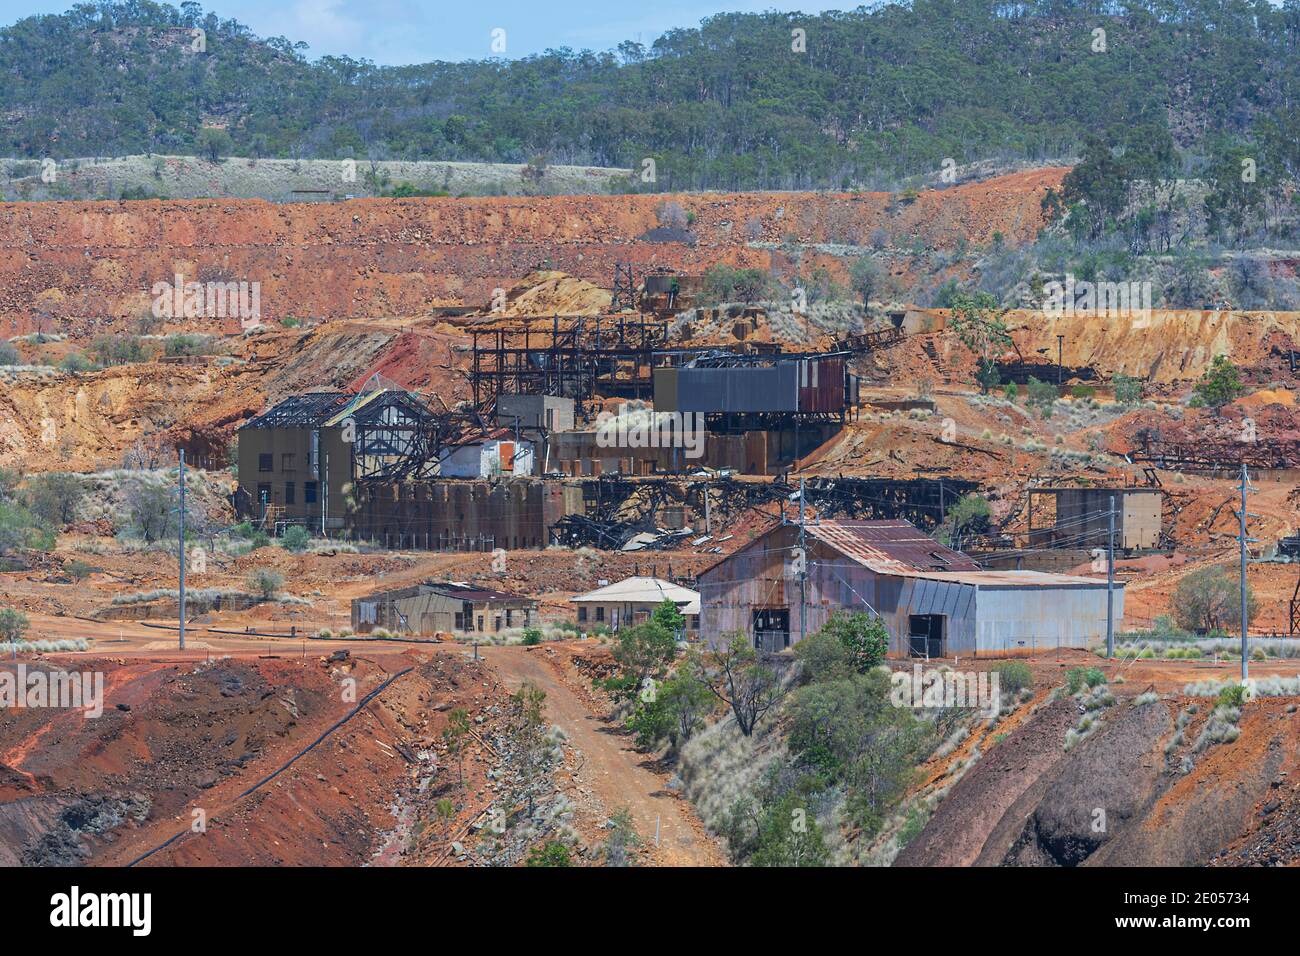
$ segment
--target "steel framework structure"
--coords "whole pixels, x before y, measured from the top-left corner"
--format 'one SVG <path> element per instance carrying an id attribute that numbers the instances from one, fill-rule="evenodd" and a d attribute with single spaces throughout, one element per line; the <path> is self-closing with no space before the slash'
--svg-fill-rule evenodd
<path id="1" fill-rule="evenodd" d="M 600 386 L 612 394 L 628 394 L 636 398 L 651 394 L 652 378 L 641 373 L 652 366 L 655 351 L 667 342 L 668 322 L 639 315 L 618 314 L 602 316 L 552 317 L 549 328 L 538 328 L 537 323 L 492 321 L 471 328 L 473 360 L 470 376 L 474 405 L 481 406 L 502 394 L 543 394 L 574 398 L 579 410 Z"/>

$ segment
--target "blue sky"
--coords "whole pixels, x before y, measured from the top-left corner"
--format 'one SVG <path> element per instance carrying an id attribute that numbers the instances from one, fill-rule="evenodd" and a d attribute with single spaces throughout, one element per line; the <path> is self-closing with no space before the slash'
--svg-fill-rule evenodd
<path id="1" fill-rule="evenodd" d="M 447 0 L 211 0 L 202 6 L 224 18 L 236 18 L 261 36 L 279 35 L 309 43 L 309 56 L 345 54 L 383 64 L 404 64 L 443 60 L 476 59 L 495 55 L 490 48 L 492 30 L 499 27 L 506 31 L 506 57 L 513 58 L 564 46 L 606 51 L 627 38 L 648 44 L 666 29 L 696 25 L 701 19 L 719 12 L 747 12 L 794 8 L 769 0 L 653 0 L 647 4 L 614 0 L 488 0 L 476 3 Z M 7 25 L 32 14 L 65 12 L 76 0 L 0 0 L 0 24 Z M 854 8 L 859 0 L 841 5 Z M 178 7 L 180 0 L 168 0 Z"/>

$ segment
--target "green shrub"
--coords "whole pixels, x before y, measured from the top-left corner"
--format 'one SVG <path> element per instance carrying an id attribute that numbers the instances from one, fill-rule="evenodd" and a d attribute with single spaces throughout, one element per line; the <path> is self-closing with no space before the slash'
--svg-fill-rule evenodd
<path id="1" fill-rule="evenodd" d="M 1039 410 L 1042 419 L 1051 419 L 1058 396 L 1057 387 L 1047 382 L 1042 382 L 1031 376 L 1028 381 L 1026 404 Z"/>
<path id="2" fill-rule="evenodd" d="M 1011 695 L 1018 694 L 1023 688 L 1032 687 L 1033 681 L 1032 671 L 1026 663 L 1019 661 L 1008 661 L 997 664 L 992 670 L 999 675 L 999 687 L 1001 691 Z"/>
<path id="3" fill-rule="evenodd" d="M 1135 377 L 1120 374 L 1113 377 L 1112 383 L 1116 402 L 1124 406 L 1134 405 L 1141 401 L 1142 395 L 1142 389 L 1141 382 Z"/>
<path id="4" fill-rule="evenodd" d="M 660 697 L 656 696 L 653 700 L 638 700 L 628 721 L 628 728 L 634 732 L 638 748 L 651 749 L 669 737 L 675 725 L 675 717 L 667 703 Z"/>
<path id="5" fill-rule="evenodd" d="M 27 483 L 26 496 L 29 509 L 42 521 L 54 527 L 61 527 L 76 519 L 86 491 L 86 486 L 82 476 L 66 473 L 51 473 L 31 478 Z"/>
<path id="6" fill-rule="evenodd" d="M 184 334 L 175 334 L 167 337 L 165 341 L 165 354 L 170 357 L 195 356 L 209 354 L 212 349 L 211 341 L 207 336 Z"/>
<path id="7" fill-rule="evenodd" d="M 152 350 L 139 335 L 103 335 L 95 338 L 90 345 L 90 351 L 99 365 L 109 366 L 145 362 L 152 358 Z"/>
<path id="8" fill-rule="evenodd" d="M 13 552 L 25 548 L 46 551 L 53 547 L 56 537 L 52 528 L 27 509 L 15 502 L 0 500 L 0 558 Z"/>
<path id="9" fill-rule="evenodd" d="M 1209 566 L 1193 571 L 1179 580 L 1174 593 L 1173 607 L 1179 625 L 1189 631 L 1206 632 L 1219 631 L 1241 619 L 1241 595 L 1237 576 L 1223 566 Z M 1257 610 L 1257 603 L 1252 590 L 1248 586 L 1246 594 L 1247 620 L 1253 619 Z"/>
<path id="10" fill-rule="evenodd" d="M 1238 369 L 1225 355 L 1215 355 L 1212 363 L 1195 386 L 1195 394 L 1202 404 L 1216 410 L 1236 399 L 1245 391 Z"/>
<path id="11" fill-rule="evenodd" d="M 918 803 L 912 806 L 908 812 L 904 824 L 898 833 L 898 844 L 900 848 L 905 847 L 924 829 L 930 815 L 923 805 Z M 1006 734 L 998 735 L 999 740 Z"/>
<path id="12" fill-rule="evenodd" d="M 881 618 L 862 612 L 835 611 L 819 631 L 836 639 L 848 652 L 850 664 L 859 673 L 865 673 L 880 664 L 888 652 L 889 644 L 889 635 Z"/>
<path id="13" fill-rule="evenodd" d="M 280 588 L 283 584 L 283 575 L 273 569 L 265 568 L 257 568 L 250 572 L 246 579 L 246 585 L 250 591 L 265 600 L 272 600 L 278 593 Z"/>
<path id="14" fill-rule="evenodd" d="M 80 560 L 74 560 L 65 565 L 65 570 L 75 582 L 80 582 L 86 579 L 95 570 L 92 566 L 85 562 Z"/>
<path id="15" fill-rule="evenodd" d="M 785 867 L 816 867 L 828 865 L 829 855 L 820 826 L 812 812 L 804 805 L 804 798 L 797 793 L 791 793 L 767 807 L 759 822 L 756 844 L 750 861 L 756 866 Z M 803 826 L 795 827 L 790 824 L 797 814 L 803 821 Z"/>
<path id="16" fill-rule="evenodd" d="M 16 643 L 21 639 L 28 629 L 29 621 L 25 614 L 13 608 L 2 608 L 0 612 L 0 637 L 6 643 Z"/>
<path id="17" fill-rule="evenodd" d="M 60 361 L 60 367 L 63 371 L 75 373 L 90 371 L 92 364 L 82 352 L 70 352 Z"/>
<path id="18" fill-rule="evenodd" d="M 571 867 L 571 860 L 568 848 L 562 843 L 554 839 L 543 844 L 532 847 L 526 861 L 526 867 Z"/>
<path id="19" fill-rule="evenodd" d="M 300 552 L 304 550 L 310 541 L 310 532 L 304 527 L 297 524 L 288 528 L 281 537 L 282 548 L 294 552 Z"/>
<path id="20" fill-rule="evenodd" d="M 1105 674 L 1100 668 L 1094 667 L 1087 668 L 1072 668 L 1066 671 L 1066 689 L 1068 694 L 1074 695 L 1086 688 L 1093 688 L 1105 683 Z"/>
<path id="21" fill-rule="evenodd" d="M 1217 695 L 1216 704 L 1232 708 L 1241 708 L 1246 701 L 1246 687 L 1239 684 L 1231 684 L 1222 688 Z"/>
<path id="22" fill-rule="evenodd" d="M 535 646 L 542 642 L 543 635 L 540 628 L 530 626 L 523 629 L 522 644 L 529 646 Z"/>

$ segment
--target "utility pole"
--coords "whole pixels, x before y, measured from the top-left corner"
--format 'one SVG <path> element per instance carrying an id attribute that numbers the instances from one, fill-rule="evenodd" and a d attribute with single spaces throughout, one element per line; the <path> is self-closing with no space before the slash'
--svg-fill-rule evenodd
<path id="1" fill-rule="evenodd" d="M 178 604 L 179 608 L 179 649 L 184 650 L 185 646 L 186 602 L 186 563 L 185 530 L 186 505 L 185 500 L 185 452 L 182 447 L 179 451 L 179 540 L 178 544 L 179 576 Z"/>
<path id="2" fill-rule="evenodd" d="M 800 479 L 799 502 L 799 546 L 802 563 L 800 574 L 800 638 L 801 642 L 806 636 L 806 580 L 807 556 L 805 544 L 806 539 L 805 528 L 805 508 L 804 504 L 805 494 L 805 480 L 801 475 Z"/>
<path id="3" fill-rule="evenodd" d="M 321 534 L 322 538 L 326 537 L 326 523 L 328 491 L 328 451 L 323 451 L 324 465 L 321 475 Z"/>
<path id="4" fill-rule="evenodd" d="M 705 534 L 711 534 L 711 516 L 710 493 L 710 487 L 706 481 L 704 488 L 704 499 L 705 525 Z"/>
<path id="5" fill-rule="evenodd" d="M 1107 659 L 1114 658 L 1114 545 L 1115 523 L 1115 497 L 1113 493 L 1109 498 L 1108 533 L 1107 594 Z"/>
<path id="6" fill-rule="evenodd" d="M 1239 488 L 1241 496 L 1239 524 L 1240 572 L 1240 619 L 1241 641 L 1241 679 L 1244 686 L 1248 678 L 1248 665 L 1249 661 L 1248 642 L 1247 566 L 1247 544 L 1255 540 L 1247 537 L 1247 494 L 1249 487 L 1247 467 L 1243 461 L 1241 472 L 1241 483 Z"/>
<path id="7" fill-rule="evenodd" d="M 1058 333 L 1058 367 L 1057 384 L 1059 387 L 1062 383 L 1063 349 L 1063 341 L 1064 335 Z"/>

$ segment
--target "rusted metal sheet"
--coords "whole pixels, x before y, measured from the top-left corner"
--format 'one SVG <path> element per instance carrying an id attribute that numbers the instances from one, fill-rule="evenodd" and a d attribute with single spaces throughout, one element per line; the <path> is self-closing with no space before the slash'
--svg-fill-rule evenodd
<path id="1" fill-rule="evenodd" d="M 943 545 L 921 532 L 908 521 L 825 521 L 807 527 L 808 534 L 828 544 L 854 560 L 862 563 L 881 573 L 925 571 L 980 571 L 980 567 L 970 558 Z"/>
<path id="2" fill-rule="evenodd" d="M 837 413 L 844 408 L 845 393 L 844 360 L 838 357 L 799 359 L 800 381 L 798 404 L 798 411 L 809 413 Z"/>

